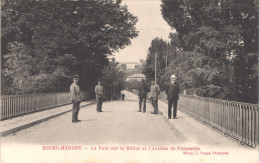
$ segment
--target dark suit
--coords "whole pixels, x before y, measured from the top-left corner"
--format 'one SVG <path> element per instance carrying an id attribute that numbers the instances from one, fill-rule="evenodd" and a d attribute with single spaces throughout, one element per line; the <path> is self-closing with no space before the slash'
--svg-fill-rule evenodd
<path id="1" fill-rule="evenodd" d="M 176 118 L 177 114 L 177 105 L 179 97 L 180 89 L 178 84 L 176 83 L 172 84 L 171 82 L 168 86 L 167 84 L 165 91 L 167 95 L 168 105 L 168 118 L 171 118 L 171 113 L 172 109 L 171 109 L 173 105 L 173 118 Z"/>
<path id="2" fill-rule="evenodd" d="M 139 100 L 139 111 L 141 111 L 142 104 L 143 102 L 143 112 L 146 112 L 146 100 L 148 89 L 148 88 L 145 83 L 142 83 L 139 87 L 139 94 L 138 92 Z"/>

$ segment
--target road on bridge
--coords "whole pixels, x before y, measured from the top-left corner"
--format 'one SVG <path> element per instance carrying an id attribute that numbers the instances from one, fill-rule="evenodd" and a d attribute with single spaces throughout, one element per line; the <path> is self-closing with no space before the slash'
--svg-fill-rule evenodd
<path id="1" fill-rule="evenodd" d="M 126 144 L 149 145 L 167 145 L 180 144 L 184 143 L 184 139 L 181 134 L 170 126 L 161 115 L 156 115 L 150 114 L 152 107 L 147 101 L 147 112 L 145 113 L 137 112 L 138 108 L 138 104 L 137 97 L 127 93 L 126 101 L 103 102 L 103 112 L 99 113 L 96 112 L 96 105 L 91 105 L 80 109 L 79 115 L 80 123 L 71 123 L 71 113 L 66 114 L 32 127 L 21 131 L 12 136 L 4 138 L 4 142 L 13 142 L 42 144 Z"/>
<path id="2" fill-rule="evenodd" d="M 146 161 L 151 161 L 186 162 L 205 162 L 213 160 L 213 162 L 253 162 L 258 159 L 258 154 L 257 150 L 246 148 L 241 146 L 229 139 L 194 120 L 190 119 L 185 127 L 183 122 L 189 117 L 180 112 L 177 120 L 169 120 L 162 115 L 158 115 L 150 114 L 152 107 L 149 101 L 147 101 L 147 113 L 138 112 L 138 100 L 137 96 L 129 92 L 125 92 L 126 96 L 124 101 L 108 101 L 103 103 L 103 112 L 99 113 L 96 112 L 96 105 L 89 105 L 81 108 L 79 112 L 79 118 L 82 122 L 76 123 L 71 123 L 71 112 L 49 120 L 29 128 L 25 129 L 1 139 L 1 149 L 6 152 L 2 153 L 5 157 L 11 155 L 10 159 L 15 162 L 22 157 L 26 160 L 30 158 L 32 163 L 39 158 L 42 162 L 43 157 L 51 161 L 57 159 L 69 162 L 68 159 L 72 161 L 79 160 L 98 160 L 105 161 L 110 160 L 117 161 L 121 160 L 125 161 L 134 160 L 139 162 Z M 102 146 L 117 145 L 121 146 L 132 145 L 137 146 L 164 147 L 168 146 L 175 147 L 177 151 L 131 151 L 123 152 L 101 151 L 97 152 L 89 150 L 92 145 L 97 146 Z M 44 151 L 40 150 L 42 145 L 79 145 L 89 148 L 86 150 L 76 152 L 69 151 Z M 188 150 L 178 151 L 177 147 L 198 147 L 198 157 L 194 157 L 194 150 Z M 213 155 L 215 152 L 223 153 L 219 155 Z M 172 123 L 176 123 L 179 127 L 175 127 Z M 193 140 L 197 140 L 195 145 Z M 118 159 L 119 154 L 122 158 Z M 28 144 L 32 146 L 23 146 Z M 161 105 L 159 107 L 167 107 Z M 34 153 L 34 157 L 30 154 Z M 191 130 L 191 125 L 194 124 Z"/>

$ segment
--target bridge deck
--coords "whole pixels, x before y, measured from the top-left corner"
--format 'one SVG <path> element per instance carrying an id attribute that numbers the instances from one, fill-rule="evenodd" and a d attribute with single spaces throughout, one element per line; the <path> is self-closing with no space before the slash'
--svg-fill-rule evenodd
<path id="1" fill-rule="evenodd" d="M 73 127 L 72 137 L 78 137 L 77 141 L 83 140 L 89 143 L 102 142 L 114 140 L 118 140 L 119 144 L 130 142 L 139 142 L 139 145 L 153 144 L 162 145 L 168 144 L 176 147 L 196 147 L 200 148 L 199 152 L 202 152 L 198 155 L 205 161 L 211 159 L 239 162 L 253 162 L 258 159 L 258 150 L 245 147 L 240 145 L 236 142 L 228 138 L 207 126 L 202 124 L 199 122 L 178 110 L 177 119 L 167 119 L 167 104 L 163 102 L 159 101 L 159 109 L 162 114 L 156 115 L 149 114 L 153 107 L 147 101 L 147 113 L 136 113 L 138 102 L 137 96 L 128 92 L 126 92 L 125 102 L 120 101 L 111 103 L 104 103 L 104 107 L 108 109 L 103 113 L 95 113 L 95 105 L 83 107 L 93 102 L 88 101 L 81 104 L 80 117 L 86 120 L 78 125 L 71 125 L 70 116 L 71 105 L 64 106 L 53 109 L 22 116 L 7 120 L 1 122 L 1 132 L 5 132 L 6 136 L 2 142 L 4 149 L 9 149 L 8 144 L 9 140 L 21 141 L 26 140 L 27 143 L 31 141 L 40 142 L 44 142 L 44 145 L 49 145 L 51 141 L 59 140 L 59 138 L 54 138 L 52 134 L 66 132 L 66 134 L 71 134 L 68 128 Z M 17 134 L 17 138 L 13 135 L 7 136 L 11 133 L 30 126 L 43 121 L 48 120 L 48 118 L 57 116 L 64 113 L 69 113 L 64 116 L 60 116 L 40 127 L 39 134 L 36 130 L 39 128 L 36 126 L 31 130 Z M 42 138 L 46 139 L 40 141 L 38 137 L 33 138 L 33 135 L 42 134 L 47 130 L 41 127 L 49 127 L 51 132 Z M 189 159 L 190 155 L 186 155 L 182 153 L 169 151 L 173 158 L 181 154 L 184 160 Z M 212 156 L 213 152 L 228 153 L 223 155 L 216 155 Z M 156 155 L 149 155 L 149 158 L 155 158 Z M 60 138 L 72 138 L 68 135 Z M 110 138 L 106 135 L 113 135 L 115 138 Z M 49 140 L 48 136 L 52 136 L 53 140 Z M 211 153 L 211 156 L 207 156 L 206 153 Z M 97 119 L 94 122 L 90 121 L 92 119 Z M 68 140 L 62 140 L 62 142 L 66 142 Z M 137 126 L 134 124 L 141 124 Z M 191 150 L 186 153 L 192 152 Z M 89 130 L 86 132 L 83 130 Z"/>

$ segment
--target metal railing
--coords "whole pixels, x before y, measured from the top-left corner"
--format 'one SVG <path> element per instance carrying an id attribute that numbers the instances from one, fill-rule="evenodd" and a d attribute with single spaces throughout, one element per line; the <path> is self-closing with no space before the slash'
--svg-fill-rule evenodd
<path id="1" fill-rule="evenodd" d="M 55 107 L 64 105 L 72 103 L 71 102 L 71 97 L 69 92 L 65 92 L 63 93 L 50 93 L 34 94 L 14 95 L 2 95 L 1 98 L 1 120 L 3 120 L 26 114 L 43 110 L 48 109 Z M 84 101 L 85 100 L 89 97 L 87 93 L 82 91 L 82 96 Z"/>
<path id="2" fill-rule="evenodd" d="M 106 88 L 105 91 L 105 98 L 103 98 L 107 101 L 112 100 L 110 101 L 114 100 L 118 100 L 120 97 L 120 91 L 114 88 Z"/>
<path id="3" fill-rule="evenodd" d="M 229 101 L 211 98 L 197 96 L 187 95 L 180 95 L 178 103 L 178 107 L 184 112 L 199 120 L 217 130 L 221 132 L 225 135 L 229 136 L 237 140 L 242 144 L 245 144 L 254 147 L 258 146 L 259 136 L 259 105 L 255 104 L 251 104 L 232 101 Z M 166 94 L 163 91 L 160 95 L 160 99 L 166 102 L 167 100 Z"/>

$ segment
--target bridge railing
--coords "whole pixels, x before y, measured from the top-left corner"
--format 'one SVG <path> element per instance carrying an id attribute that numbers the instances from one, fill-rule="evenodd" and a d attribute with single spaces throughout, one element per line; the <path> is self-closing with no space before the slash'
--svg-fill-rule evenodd
<path id="1" fill-rule="evenodd" d="M 111 101 L 114 100 L 118 100 L 120 97 L 120 93 L 121 91 L 117 89 L 113 88 L 106 88 L 105 91 L 105 95 L 104 100 L 108 101 L 111 100 Z"/>
<path id="2" fill-rule="evenodd" d="M 14 95 L 2 95 L 1 98 L 1 120 L 3 120 L 26 114 L 48 109 L 55 107 L 64 105 L 72 103 L 71 102 L 71 97 L 69 92 L 66 92 L 62 93 L 48 93 L 34 94 Z M 89 96 L 86 92 L 82 92 L 83 101 L 84 100 L 86 100 Z"/>
<path id="3" fill-rule="evenodd" d="M 216 129 L 224 134 L 229 136 L 239 141 L 240 143 L 249 145 L 250 146 L 255 147 L 258 145 L 259 137 L 259 105 L 237 102 L 204 97 L 188 95 L 180 95 L 180 98 L 178 102 L 178 106 L 181 110 L 215 129 Z M 160 99 L 166 102 L 167 100 L 166 94 L 163 91 L 160 95 Z"/>

